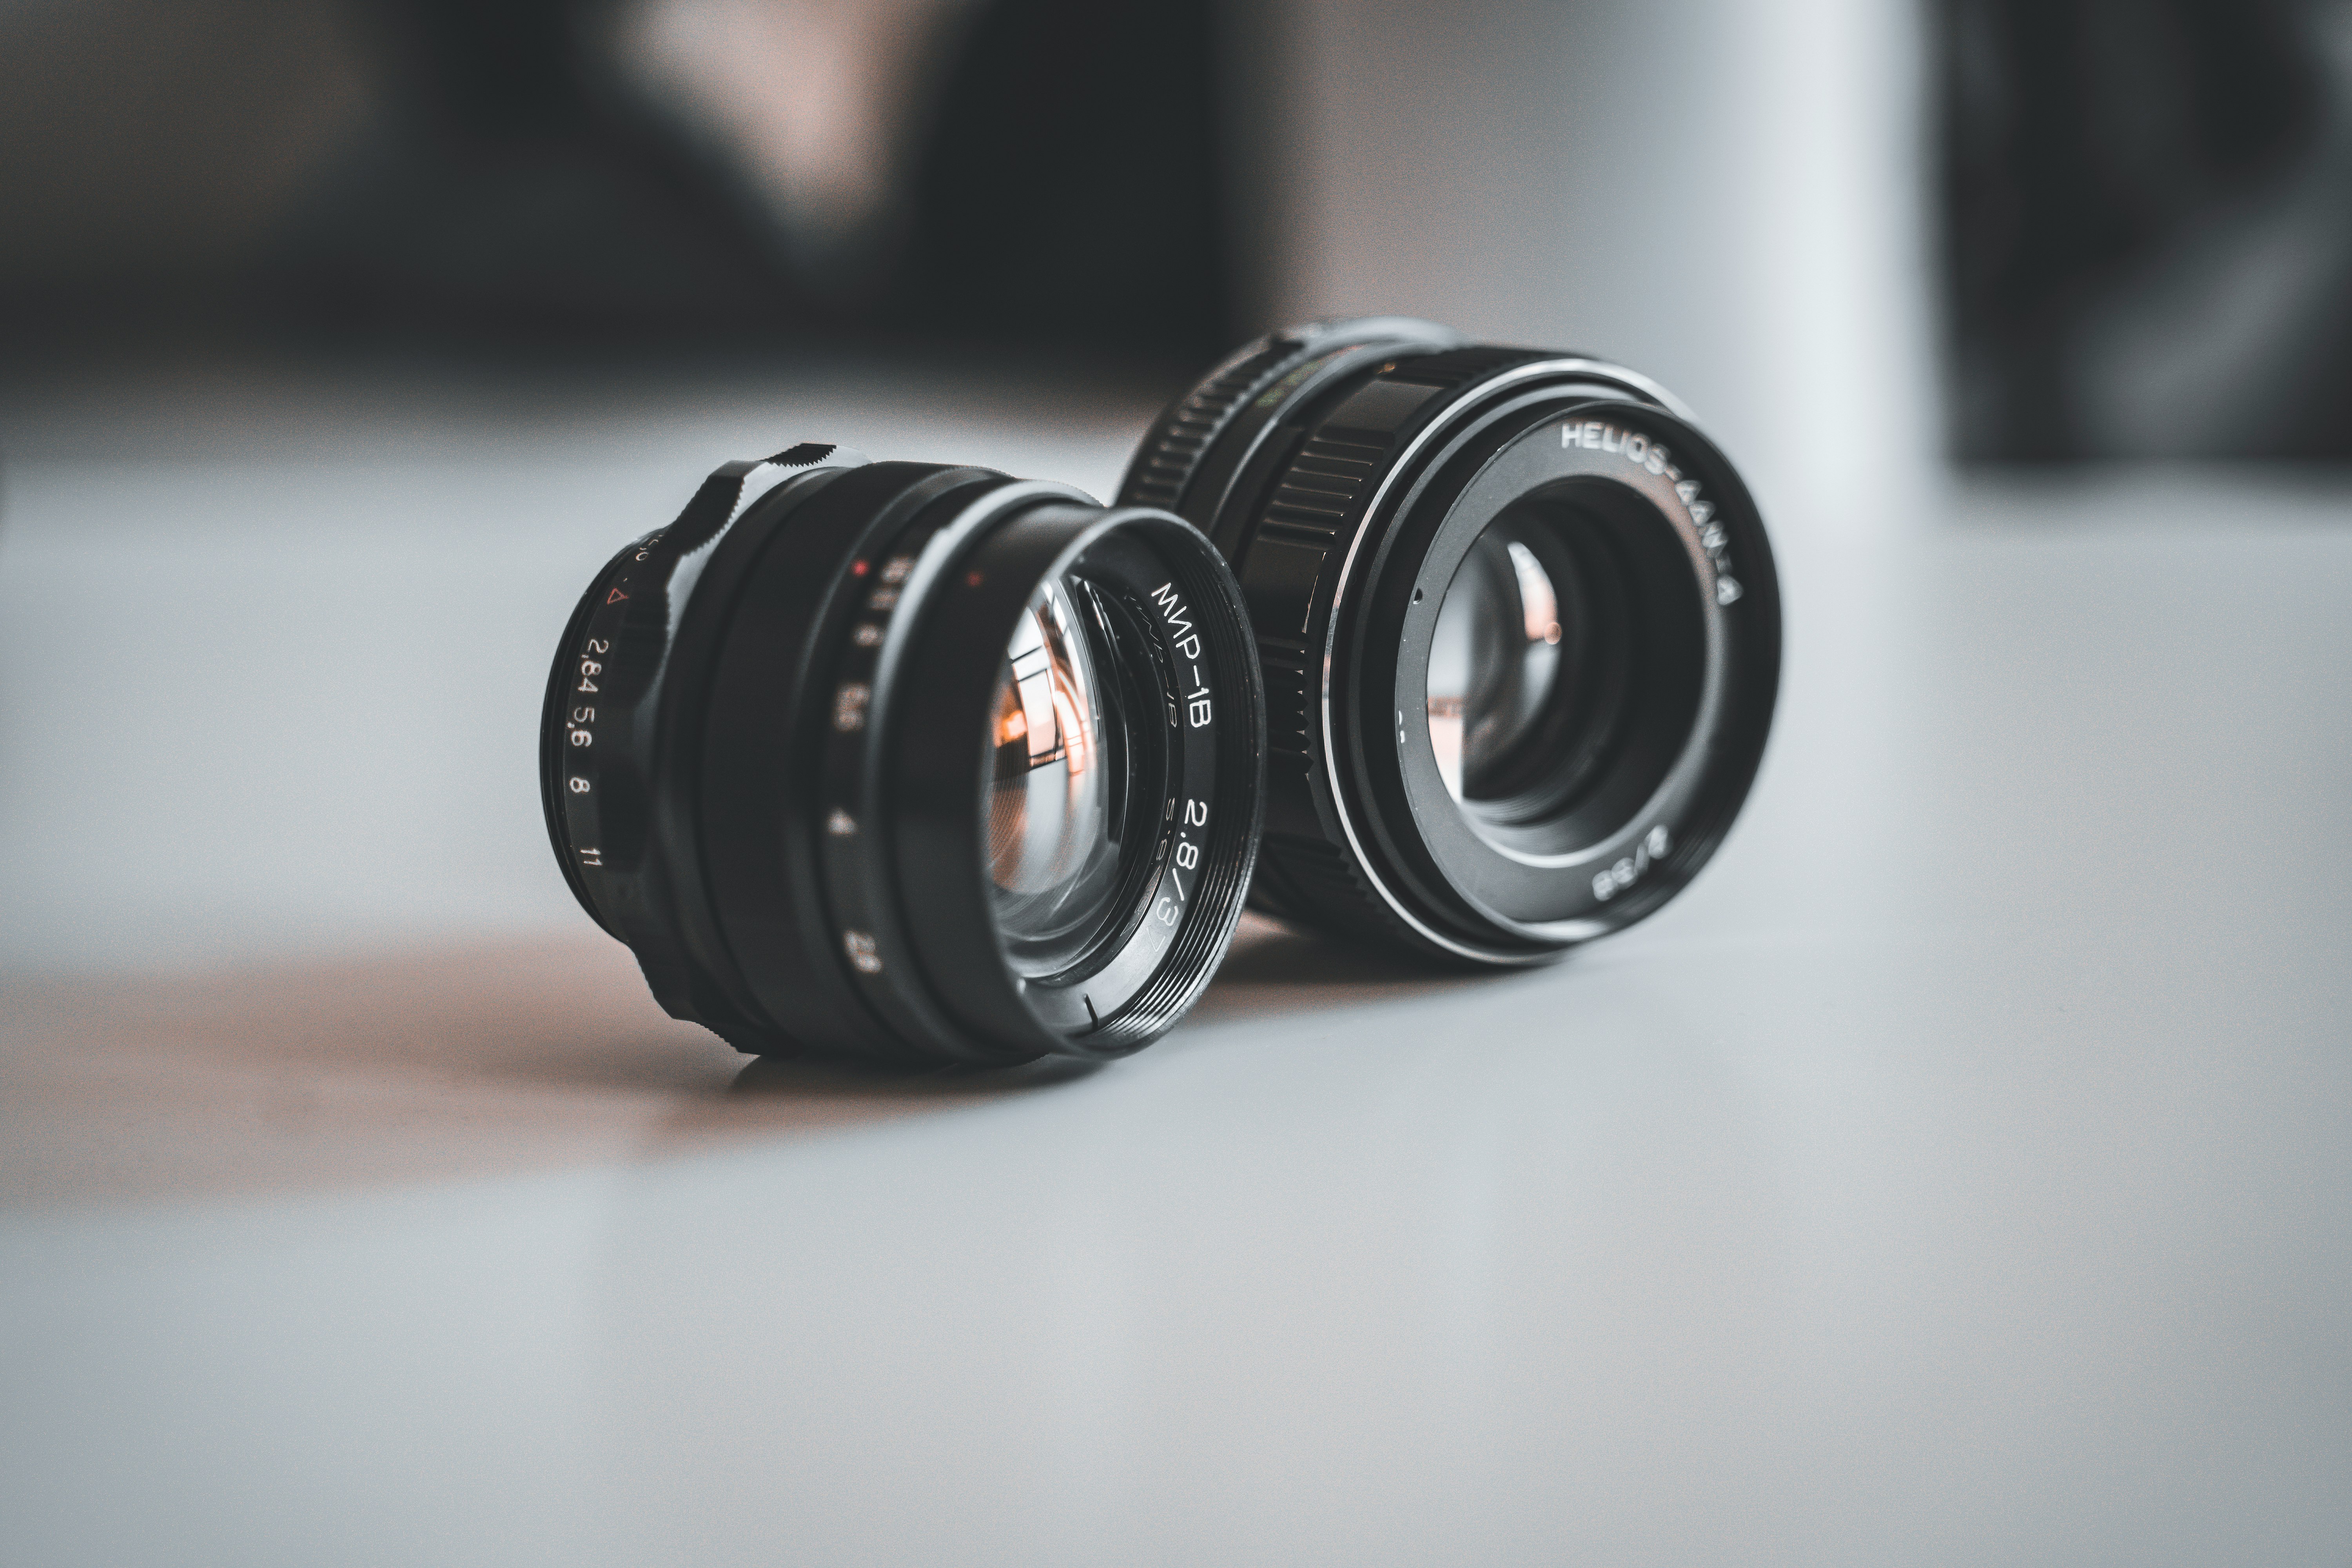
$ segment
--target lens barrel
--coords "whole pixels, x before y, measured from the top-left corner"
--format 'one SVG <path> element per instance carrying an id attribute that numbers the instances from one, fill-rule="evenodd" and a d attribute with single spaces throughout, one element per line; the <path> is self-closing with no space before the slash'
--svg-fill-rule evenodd
<path id="1" fill-rule="evenodd" d="M 1100 506 L 1077 490 L 971 468 L 881 462 L 819 443 L 727 465 L 707 480 L 675 522 L 621 551 L 593 580 L 566 627 L 550 679 L 541 731 L 541 791 L 553 850 L 583 909 L 634 952 L 659 1004 L 752 1053 L 816 1050 L 904 1061 L 1009 1065 L 1049 1054 L 1115 1058 L 1158 1038 L 1195 1000 L 1228 945 L 1252 872 L 1264 802 L 1265 709 L 1244 605 L 1229 570 L 1198 531 L 1164 511 Z"/>
<path id="2" fill-rule="evenodd" d="M 1780 603 L 1763 521 L 1738 473 L 1667 392 L 1627 369 L 1570 353 L 1477 344 L 1426 321 L 1377 318 L 1310 323 L 1248 344 L 1174 404 L 1145 439 L 1120 489 L 1122 503 L 1166 508 L 1199 526 L 1234 565 L 1248 605 L 1269 701 L 1269 805 L 1251 902 L 1277 915 L 1450 961 L 1498 966 L 1535 963 L 1646 916 L 1685 886 L 1718 847 L 1746 797 L 1770 728 L 1780 658 Z"/>

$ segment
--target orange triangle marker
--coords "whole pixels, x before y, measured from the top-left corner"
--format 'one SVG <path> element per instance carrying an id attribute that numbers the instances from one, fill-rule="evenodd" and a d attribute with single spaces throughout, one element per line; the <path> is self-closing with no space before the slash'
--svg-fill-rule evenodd
<path id="1" fill-rule="evenodd" d="M 629 596 L 615 587 L 611 590 L 605 602 L 607 605 L 620 601 L 625 600 Z"/>

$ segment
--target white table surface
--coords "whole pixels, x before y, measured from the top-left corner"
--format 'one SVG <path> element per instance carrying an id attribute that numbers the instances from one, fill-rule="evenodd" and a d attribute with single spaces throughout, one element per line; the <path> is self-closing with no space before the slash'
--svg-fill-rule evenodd
<path id="1" fill-rule="evenodd" d="M 1747 816 L 1713 867 L 1668 910 L 1539 974 L 1439 979 L 1254 922 L 1201 1009 L 1161 1046 L 1106 1070 L 911 1079 L 745 1060 L 652 1009 L 625 952 L 586 927 L 548 860 L 531 777 L 538 688 L 572 595 L 618 541 L 667 517 L 711 462 L 807 437 L 1111 486 L 1143 404 L 834 372 L 642 388 L 272 378 L 14 388 L 0 404 L 0 1562 L 41 1563 L 2344 1563 L 2352 1540 L 2352 486 L 2254 469 L 1964 485 L 1949 512 L 1865 541 L 1780 520 L 1790 642 L 1780 724 Z"/>

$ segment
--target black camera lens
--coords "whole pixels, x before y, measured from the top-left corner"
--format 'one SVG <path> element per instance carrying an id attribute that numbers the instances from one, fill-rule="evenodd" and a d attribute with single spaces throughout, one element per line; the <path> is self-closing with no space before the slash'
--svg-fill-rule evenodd
<path id="1" fill-rule="evenodd" d="M 660 1005 L 753 1054 L 810 1049 L 905 1060 L 1008 1065 L 1050 1053 L 1108 1058 L 1160 1036 L 1196 999 L 1229 943 L 1251 876 L 1264 802 L 1265 704 L 1234 578 L 1203 536 L 1164 510 L 1101 507 L 1076 490 L 971 468 L 886 463 L 813 443 L 714 473 L 671 525 L 623 550 L 592 583 L 565 630 L 550 679 L 541 732 L 541 788 L 553 851 L 585 910 L 634 951 Z"/>
<path id="2" fill-rule="evenodd" d="M 1722 842 L 1755 777 L 1776 702 L 1781 634 L 1778 579 L 1762 521 L 1738 475 L 1670 394 L 1626 369 L 1570 353 L 1475 344 L 1433 322 L 1379 318 L 1312 323 L 1245 346 L 1171 407 L 1146 439 L 1121 487 L 1122 502 L 1167 508 L 1196 524 L 1234 564 L 1249 608 L 1269 700 L 1269 805 L 1252 902 L 1278 915 L 1450 960 L 1496 965 L 1536 962 L 1650 914 L 1688 882 Z"/>

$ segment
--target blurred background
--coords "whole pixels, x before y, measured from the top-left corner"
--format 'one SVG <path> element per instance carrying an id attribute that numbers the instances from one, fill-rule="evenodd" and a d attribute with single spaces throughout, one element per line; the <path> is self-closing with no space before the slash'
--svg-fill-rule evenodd
<path id="1" fill-rule="evenodd" d="M 1495 1 L 1456 9 L 1326 0 L 6 0 L 0 13 L 0 334 L 19 363 L 398 353 L 509 363 L 550 355 L 906 353 L 1110 367 L 1161 388 L 1270 323 L 1332 310 L 1416 310 L 1496 337 L 1591 347 L 1651 369 L 1752 444 L 1781 438 L 1769 410 L 1796 397 L 1874 406 L 1884 438 L 1978 461 L 2352 456 L 2352 7 L 2332 0 L 1942 0 L 1926 5 Z"/>

